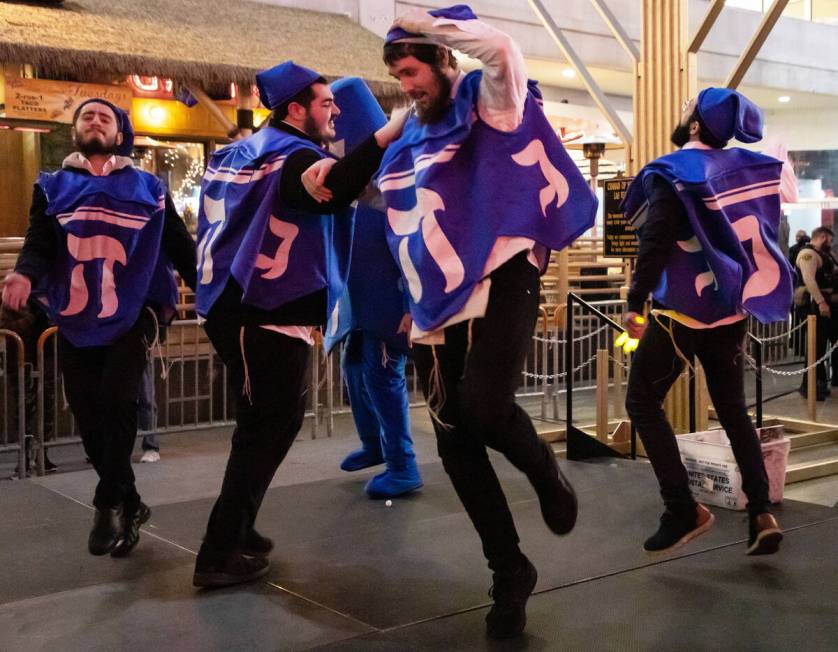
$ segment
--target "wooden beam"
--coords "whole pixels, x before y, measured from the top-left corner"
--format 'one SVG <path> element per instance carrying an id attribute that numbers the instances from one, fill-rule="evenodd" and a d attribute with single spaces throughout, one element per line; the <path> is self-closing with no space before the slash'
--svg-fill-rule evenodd
<path id="1" fill-rule="evenodd" d="M 611 31 L 615 38 L 626 51 L 635 64 L 640 60 L 640 51 L 607 5 L 604 0 L 590 0 L 595 8 Z"/>
<path id="2" fill-rule="evenodd" d="M 230 138 L 237 138 L 240 134 L 239 129 L 207 94 L 199 87 L 194 85 L 190 85 L 186 87 L 189 91 L 201 105 L 205 107 L 208 111 L 223 128 Z"/>
<path id="3" fill-rule="evenodd" d="M 715 23 L 725 4 L 725 0 L 714 0 L 708 9 L 704 17 L 700 26 L 692 38 L 687 50 L 688 53 L 693 54 L 698 53 L 704 41 Z"/>
<path id="4" fill-rule="evenodd" d="M 789 0 L 775 0 L 764 16 L 758 28 L 740 57 L 734 69 L 726 81 L 725 86 L 732 89 L 737 88 L 747 72 L 774 26 L 781 16 Z"/>
<path id="5" fill-rule="evenodd" d="M 622 141 L 629 147 L 633 141 L 633 136 L 621 119 L 600 87 L 589 72 L 586 66 L 564 34 L 540 0 L 528 0 L 530 5 L 534 12 L 580 78 L 597 106 L 603 113 Z"/>

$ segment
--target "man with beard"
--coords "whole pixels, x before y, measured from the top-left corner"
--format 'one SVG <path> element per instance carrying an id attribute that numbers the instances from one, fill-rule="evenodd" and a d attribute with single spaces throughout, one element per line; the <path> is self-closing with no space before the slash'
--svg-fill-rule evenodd
<path id="1" fill-rule="evenodd" d="M 210 516 L 204 540 L 197 558 L 193 582 L 196 587 L 219 587 L 257 579 L 269 570 L 267 557 L 274 544 L 253 528 L 267 488 L 303 423 L 306 394 L 306 371 L 310 355 L 312 327 L 326 324 L 344 290 L 352 237 L 352 205 L 378 167 L 385 147 L 400 133 L 406 112 L 394 112 L 394 117 L 338 162 L 323 147 L 335 137 L 334 120 L 341 112 L 326 81 L 316 72 L 288 61 L 256 75 L 261 101 L 273 111 L 269 126 L 212 154 L 202 183 L 199 225 L 197 312 L 206 318 L 205 330 L 226 367 L 230 384 L 236 398 L 236 426 L 221 491 Z"/>
<path id="2" fill-rule="evenodd" d="M 697 356 L 705 371 L 710 395 L 741 472 L 749 518 L 748 556 L 776 553 L 783 534 L 769 507 L 769 488 L 759 440 L 745 406 L 743 341 L 747 330 L 746 312 L 765 323 L 787 319 L 792 293 L 791 270 L 776 241 L 779 221 L 781 161 L 739 148 L 723 149 L 731 138 L 750 144 L 762 139 L 762 111 L 737 91 L 721 88 L 707 88 L 688 104 L 671 140 L 680 150 L 655 160 L 642 169 L 627 192 L 624 209 L 631 222 L 640 228 L 640 249 L 629 295 L 625 322 L 630 336 L 641 339 L 631 365 L 626 400 L 627 412 L 636 427 L 659 482 L 665 507 L 658 529 L 643 545 L 652 554 L 670 552 L 711 528 L 714 518 L 708 509 L 694 500 L 672 429 L 662 409 L 663 399 L 683 369 Z M 648 294 L 653 293 L 653 309 L 649 322 L 640 319 Z"/>
<path id="3" fill-rule="evenodd" d="M 545 522 L 556 535 L 573 529 L 578 511 L 575 493 L 560 471 L 551 447 L 539 438 L 527 414 L 514 400 L 537 317 L 540 273 L 552 249 L 561 249 L 592 226 L 597 202 L 542 113 L 537 85 L 528 83 L 521 51 L 509 36 L 480 21 L 466 5 L 432 11 L 412 10 L 396 20 L 385 40 L 384 61 L 404 92 L 414 100 L 416 113 L 384 156 L 377 180 L 386 205 L 388 241 L 409 293 L 415 364 L 431 411 L 442 463 L 478 534 L 493 577 L 493 606 L 487 616 L 487 633 L 495 639 L 518 636 L 526 624 L 525 605 L 538 580 L 536 570 L 519 547 L 519 538 L 507 502 L 488 455 L 487 447 L 499 451 L 528 478 L 538 497 Z M 453 48 L 482 61 L 484 69 L 466 75 L 458 70 Z"/>
<path id="4" fill-rule="evenodd" d="M 96 512 L 87 547 L 92 555 L 127 556 L 139 541 L 139 528 L 151 515 L 136 489 L 130 458 L 137 432 L 138 392 L 151 345 L 157 336 L 158 323 L 172 319 L 177 297 L 172 262 L 190 287 L 195 288 L 195 245 L 159 179 L 134 167 L 129 157 L 133 144 L 133 131 L 127 114 L 104 99 L 91 99 L 81 104 L 74 114 L 72 136 L 78 150 L 64 159 L 61 171 L 40 174 L 34 189 L 29 228 L 14 271 L 4 280 L 3 303 L 15 311 L 25 304 L 31 292 L 44 296 L 51 319 L 58 327 L 58 355 L 68 402 L 78 425 L 84 448 L 99 478 L 93 502 Z"/>
<path id="5" fill-rule="evenodd" d="M 801 280 L 809 296 L 808 304 L 805 309 L 807 313 L 817 315 L 816 338 L 816 356 L 819 360 L 826 351 L 828 342 L 838 341 L 838 294 L 835 289 L 838 285 L 838 265 L 831 252 L 834 236 L 832 230 L 821 225 L 813 230 L 810 242 L 802 245 L 796 259 L 796 266 L 800 273 Z M 816 399 L 823 402 L 830 392 L 827 380 L 827 363 L 823 362 L 816 367 L 817 381 Z M 838 376 L 833 353 L 832 378 L 832 386 L 838 386 Z M 799 392 L 805 397 L 807 393 L 807 382 L 804 375 Z"/>

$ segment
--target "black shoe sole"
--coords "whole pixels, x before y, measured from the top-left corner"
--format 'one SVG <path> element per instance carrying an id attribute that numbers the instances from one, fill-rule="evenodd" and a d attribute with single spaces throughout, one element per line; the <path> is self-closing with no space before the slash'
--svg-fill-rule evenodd
<path id="1" fill-rule="evenodd" d="M 246 575 L 233 575 L 226 573 L 213 571 L 203 572 L 195 572 L 193 576 L 193 586 L 197 588 L 208 589 L 221 588 L 250 582 L 260 578 L 267 574 L 271 568 L 267 564 L 265 567 Z"/>
<path id="2" fill-rule="evenodd" d="M 759 533 L 754 543 L 750 545 L 745 553 L 749 556 L 768 555 L 778 552 L 780 543 L 783 538 L 783 532 L 779 529 L 770 529 Z"/>
<path id="3" fill-rule="evenodd" d="M 88 543 L 88 550 L 91 555 L 96 556 L 104 556 L 112 553 L 113 551 L 119 543 L 120 539 L 115 539 L 112 545 L 104 548 L 98 549 L 100 548 L 94 549 Z"/>

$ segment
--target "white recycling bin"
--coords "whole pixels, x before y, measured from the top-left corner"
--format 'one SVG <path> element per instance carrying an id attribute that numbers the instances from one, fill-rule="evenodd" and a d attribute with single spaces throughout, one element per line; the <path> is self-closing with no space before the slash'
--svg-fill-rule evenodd
<path id="1" fill-rule="evenodd" d="M 748 500 L 742 489 L 742 478 L 729 441 L 723 429 L 680 435 L 677 440 L 681 458 L 687 471 L 692 492 L 698 502 L 715 505 L 735 510 L 745 510 Z M 763 455 L 769 482 L 769 497 L 772 503 L 782 502 L 786 468 L 791 444 L 781 425 L 759 430 Z"/>

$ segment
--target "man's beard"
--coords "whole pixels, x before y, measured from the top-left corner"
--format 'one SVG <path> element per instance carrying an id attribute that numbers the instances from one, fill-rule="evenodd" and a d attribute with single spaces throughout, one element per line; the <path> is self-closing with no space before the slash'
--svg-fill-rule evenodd
<path id="1" fill-rule="evenodd" d="M 671 135 L 671 141 L 676 147 L 681 148 L 690 141 L 689 125 L 685 125 L 679 124 L 673 131 Z"/>
<path id="2" fill-rule="evenodd" d="M 100 138 L 93 137 L 86 141 L 79 139 L 77 141 L 77 146 L 81 154 L 87 158 L 89 158 L 94 155 L 116 155 L 118 147 L 115 141 L 109 145 L 103 142 Z"/>
<path id="3" fill-rule="evenodd" d="M 313 140 L 323 146 L 327 144 L 329 140 L 329 136 L 322 131 L 317 125 L 312 115 L 311 114 L 307 114 L 304 122 L 302 131 Z"/>
<path id="4" fill-rule="evenodd" d="M 437 88 L 438 94 L 431 101 L 429 105 L 423 106 L 416 104 L 416 115 L 421 123 L 427 124 L 439 121 L 445 116 L 448 110 L 452 86 L 450 79 L 446 76 L 438 66 L 431 66 L 437 83 Z"/>

